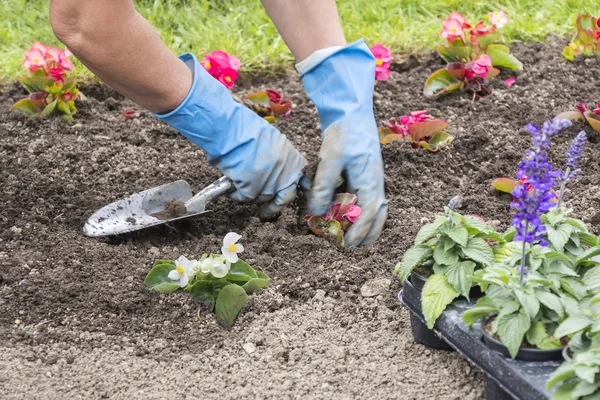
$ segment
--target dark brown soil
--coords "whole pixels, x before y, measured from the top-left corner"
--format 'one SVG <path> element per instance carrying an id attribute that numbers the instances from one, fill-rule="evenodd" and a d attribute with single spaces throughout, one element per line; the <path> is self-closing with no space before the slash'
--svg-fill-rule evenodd
<path id="1" fill-rule="evenodd" d="M 503 86 L 506 72 L 491 85 L 495 93 L 474 104 L 468 96 L 455 95 L 437 101 L 425 99 L 420 92 L 425 78 L 441 64 L 437 55 L 420 64 L 395 65 L 389 81 L 376 83 L 375 113 L 379 121 L 424 108 L 451 124 L 447 131 L 457 137 L 452 146 L 435 155 L 395 141 L 383 148 L 390 213 L 382 238 L 370 247 L 347 250 L 310 234 L 297 205 L 286 210 L 278 221 L 263 224 L 257 217 L 257 207 L 220 199 L 212 207 L 213 213 L 191 221 L 171 224 L 117 237 L 98 240 L 83 237 L 80 230 L 86 218 L 98 208 L 139 191 L 183 178 L 198 190 L 221 176 L 207 163 L 203 152 L 176 132 L 147 114 L 126 120 L 121 113 L 136 106 L 101 87 L 88 88 L 89 101 L 81 104 L 74 125 L 57 118 L 37 122 L 7 111 L 24 93 L 16 84 L 0 93 L 0 343 L 5 355 L 0 370 L 17 370 L 7 378 L 0 378 L 0 398 L 26 398 L 30 385 L 44 384 L 44 398 L 59 398 L 53 388 L 69 386 L 66 397 L 100 398 L 113 396 L 143 398 L 137 375 L 160 382 L 162 368 L 174 377 L 193 366 L 183 383 L 166 375 L 161 379 L 170 394 L 185 392 L 196 373 L 217 383 L 207 383 L 203 394 L 214 399 L 226 383 L 232 396 L 255 398 L 398 398 L 400 392 L 413 399 L 482 399 L 480 378 L 454 353 L 432 352 L 412 343 L 407 314 L 394 297 L 400 287 L 391 272 L 423 223 L 431 221 L 453 195 L 463 195 L 463 213 L 476 213 L 503 230 L 511 222 L 509 199 L 490 188 L 492 178 L 513 175 L 530 138 L 524 127 L 527 122 L 540 123 L 580 102 L 591 104 L 600 102 L 600 60 L 582 57 L 570 64 L 560 54 L 566 41 L 551 37 L 550 44 L 514 45 L 513 51 L 526 67 L 512 87 Z M 143 280 L 154 260 L 219 251 L 223 236 L 230 231 L 241 233 L 245 260 L 272 277 L 272 286 L 252 298 L 231 332 L 219 328 L 211 317 L 198 320 L 191 299 L 182 295 L 163 296 L 146 291 Z M 290 119 L 277 124 L 312 163 L 316 161 L 321 138 L 316 111 L 304 96 L 298 76 L 292 74 L 274 79 L 254 78 L 241 83 L 234 91 L 240 95 L 271 86 L 298 104 Z M 597 135 L 586 146 L 581 163 L 583 172 L 566 193 L 566 202 L 596 233 L 600 231 L 600 183 L 599 146 Z M 372 278 L 392 278 L 391 290 L 376 298 L 362 298 L 359 287 Z M 550 156 L 556 166 L 564 166 L 564 151 L 582 126 L 574 127 L 556 138 Z M 118 365 L 105 383 L 96 385 L 84 376 L 105 376 L 107 365 Z M 254 354 L 240 348 L 246 341 L 257 345 Z"/>
<path id="2" fill-rule="evenodd" d="M 167 220 L 184 216 L 188 214 L 187 210 L 184 203 L 178 200 L 171 200 L 166 202 L 167 203 L 165 207 L 162 211 L 151 214 L 154 217 L 163 220 Z"/>

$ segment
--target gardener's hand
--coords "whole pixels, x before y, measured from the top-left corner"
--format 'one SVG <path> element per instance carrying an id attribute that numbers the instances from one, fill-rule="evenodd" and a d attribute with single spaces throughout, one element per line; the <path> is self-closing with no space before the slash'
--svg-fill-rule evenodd
<path id="1" fill-rule="evenodd" d="M 275 217 L 284 206 L 292 202 L 296 196 L 296 191 L 306 160 L 278 130 L 251 110 L 235 101 L 226 87 L 208 74 L 192 54 L 187 53 L 180 57 L 194 73 L 192 88 L 181 105 L 169 113 L 156 116 L 175 128 L 191 141 L 206 151 L 209 163 L 222 171 L 224 175 L 232 180 L 236 189 L 229 197 L 239 201 L 250 201 L 267 202 L 260 211 L 261 218 L 268 219 Z"/>
<path id="2" fill-rule="evenodd" d="M 348 246 L 366 245 L 376 240 L 380 235 L 387 217 L 387 202 L 384 191 L 384 173 L 379 140 L 372 102 L 375 78 L 375 59 L 366 44 L 361 40 L 350 45 L 330 51 L 324 58 L 317 53 L 302 63 L 306 70 L 299 68 L 308 97 L 314 102 L 318 110 L 323 133 L 323 142 L 320 152 L 320 161 L 313 185 L 310 203 L 311 213 L 317 215 L 324 215 L 331 203 L 338 178 L 344 174 L 350 191 L 358 196 L 358 204 L 362 209 L 362 213 L 358 221 L 350 228 L 345 237 L 345 241 Z"/>

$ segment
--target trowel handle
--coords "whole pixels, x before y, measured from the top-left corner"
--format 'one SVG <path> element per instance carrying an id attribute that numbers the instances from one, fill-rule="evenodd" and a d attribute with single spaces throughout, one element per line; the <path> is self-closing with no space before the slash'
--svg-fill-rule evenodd
<path id="1" fill-rule="evenodd" d="M 197 213 L 204 212 L 207 203 L 235 189 L 232 181 L 224 176 L 202 190 L 185 203 L 185 207 L 189 213 Z"/>

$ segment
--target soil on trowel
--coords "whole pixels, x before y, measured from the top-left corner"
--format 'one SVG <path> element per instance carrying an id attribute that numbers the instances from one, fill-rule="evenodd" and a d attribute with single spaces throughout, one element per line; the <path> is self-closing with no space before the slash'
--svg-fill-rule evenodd
<path id="1" fill-rule="evenodd" d="M 182 217 L 189 214 L 183 202 L 179 200 L 170 200 L 166 202 L 164 210 L 152 214 L 150 215 L 154 217 L 163 220 L 168 220 L 176 218 Z"/>

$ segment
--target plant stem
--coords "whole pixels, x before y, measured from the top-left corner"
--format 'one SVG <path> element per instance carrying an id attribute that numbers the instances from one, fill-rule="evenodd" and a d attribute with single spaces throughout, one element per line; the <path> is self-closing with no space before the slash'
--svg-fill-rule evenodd
<path id="1" fill-rule="evenodd" d="M 520 282 L 523 287 L 525 284 L 526 253 L 526 249 L 527 243 L 525 239 L 525 237 L 523 241 L 521 260 L 520 271 Z M 526 222 L 525 231 L 525 235 L 527 234 L 528 228 L 528 222 Z"/>
<path id="2" fill-rule="evenodd" d="M 562 201 L 565 188 L 567 181 L 568 183 L 568 178 L 570 171 L 570 167 L 567 167 L 567 168 L 564 175 L 562 180 L 561 181 L 561 185 L 560 187 L 558 200 L 557 204 L 557 208 L 560 208 L 561 206 Z"/>

